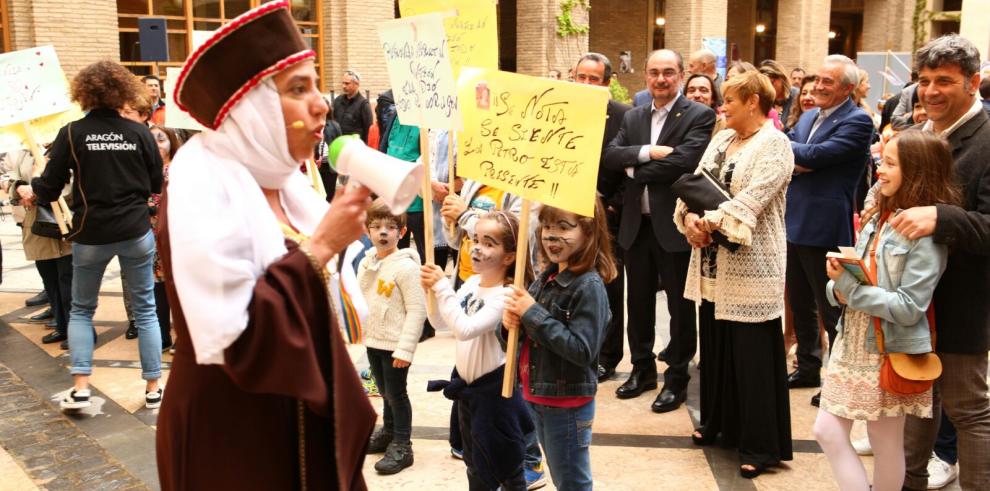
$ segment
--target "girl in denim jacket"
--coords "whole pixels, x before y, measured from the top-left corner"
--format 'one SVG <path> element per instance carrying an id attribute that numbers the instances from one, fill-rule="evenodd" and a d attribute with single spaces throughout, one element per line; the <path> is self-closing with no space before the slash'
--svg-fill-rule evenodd
<path id="1" fill-rule="evenodd" d="M 519 374 L 523 395 L 533 413 L 539 439 L 550 467 L 552 480 L 557 489 L 567 491 L 592 489 L 592 480 L 589 450 L 594 416 L 598 357 L 610 313 L 605 284 L 616 276 L 603 205 L 597 200 L 594 217 L 589 218 L 548 206 L 540 211 L 537 238 L 543 254 L 551 265 L 531 285 L 528 292 L 516 287 L 507 302 L 502 324 L 509 329 L 521 327 L 524 331 L 519 352 Z"/>
<path id="2" fill-rule="evenodd" d="M 905 415 L 927 418 L 932 416 L 932 391 L 909 395 L 894 394 L 879 388 L 881 360 L 876 343 L 873 318 L 880 318 L 885 348 L 889 352 L 925 353 L 933 350 L 926 314 L 936 285 L 946 266 L 948 250 L 928 237 L 910 240 L 886 224 L 899 209 L 959 201 L 959 192 L 953 181 L 953 161 L 947 144 L 933 133 L 911 130 L 899 134 L 887 144 L 878 172 L 879 190 L 877 215 L 864 225 L 855 248 L 869 268 L 876 272 L 876 286 L 862 285 L 834 259 L 829 259 L 826 266 L 828 276 L 827 295 L 833 304 L 846 306 L 822 388 L 820 409 L 814 427 L 815 436 L 828 457 L 836 481 L 842 490 L 868 490 L 870 480 L 849 439 L 853 420 L 865 420 L 875 459 L 873 490 L 898 490 L 902 487 L 905 469 L 903 442 Z"/>

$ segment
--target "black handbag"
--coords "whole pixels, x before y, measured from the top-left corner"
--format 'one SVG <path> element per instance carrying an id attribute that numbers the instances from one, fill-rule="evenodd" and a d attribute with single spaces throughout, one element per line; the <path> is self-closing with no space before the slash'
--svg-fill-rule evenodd
<path id="1" fill-rule="evenodd" d="M 716 210 L 720 204 L 732 198 L 726 186 L 714 175 L 707 169 L 703 168 L 697 173 L 684 175 L 677 179 L 671 186 L 671 191 L 684 202 L 689 211 L 702 215 L 708 210 Z M 716 231 L 711 234 L 712 240 L 717 244 L 733 252 L 737 250 L 741 244 L 731 242 L 722 232 Z"/>
<path id="2" fill-rule="evenodd" d="M 51 205 L 47 203 L 39 203 L 36 205 L 37 211 L 36 218 L 31 227 L 31 233 L 43 237 L 57 239 L 62 239 L 66 236 L 61 233 L 58 225 Z"/>

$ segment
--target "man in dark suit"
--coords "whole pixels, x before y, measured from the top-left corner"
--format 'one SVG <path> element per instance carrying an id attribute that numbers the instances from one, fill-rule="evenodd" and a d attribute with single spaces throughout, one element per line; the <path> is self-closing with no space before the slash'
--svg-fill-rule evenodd
<path id="1" fill-rule="evenodd" d="M 939 427 L 940 413 L 944 411 L 957 430 L 961 489 L 990 489 L 990 400 L 987 396 L 988 352 L 990 348 L 990 304 L 986 301 L 990 287 L 990 133 L 990 121 L 975 94 L 980 81 L 978 49 L 971 42 L 953 33 L 931 41 L 915 54 L 916 69 L 919 73 L 918 96 L 930 119 L 922 127 L 946 138 L 952 150 L 956 180 L 962 190 L 963 206 L 944 204 L 911 208 L 900 213 L 889 224 L 910 240 L 930 235 L 935 243 L 950 245 L 951 251 L 946 268 L 934 292 L 935 323 L 938 334 L 935 348 L 942 364 L 942 375 L 935 383 L 933 393 L 933 418 L 907 417 L 904 432 L 906 470 L 905 489 L 926 489 L 928 476 L 927 465 Z"/>
<path id="2" fill-rule="evenodd" d="M 671 339 L 666 352 L 667 369 L 664 374 L 664 386 L 651 408 L 657 413 L 675 410 L 685 400 L 688 380 L 688 364 L 696 351 L 696 320 L 694 304 L 683 297 L 691 247 L 674 226 L 672 219 L 675 200 L 669 186 L 679 177 L 695 170 L 710 139 L 715 122 L 715 113 L 711 108 L 688 100 L 679 94 L 684 73 L 683 60 L 679 54 L 670 50 L 658 50 L 651 54 L 646 63 L 646 82 L 653 99 L 651 104 L 634 108 L 625 113 L 618 133 L 605 150 L 605 164 L 609 169 L 626 172 L 623 208 L 620 223 L 618 241 L 625 253 L 628 289 L 628 336 L 633 367 L 630 377 L 616 392 L 619 398 L 632 398 L 657 387 L 657 370 L 654 356 L 656 296 L 659 278 L 666 293 Z"/>
<path id="3" fill-rule="evenodd" d="M 612 316 L 599 355 L 598 377 L 600 382 L 609 379 L 615 372 L 616 365 L 621 361 L 623 353 L 623 335 L 625 302 L 624 289 L 623 252 L 617 240 L 622 207 L 622 184 L 626 177 L 624 172 L 607 168 L 604 164 L 604 153 L 606 146 L 618 133 L 624 114 L 632 107 L 610 99 L 608 103 L 602 150 L 602 161 L 598 168 L 597 193 L 606 208 L 606 218 L 611 235 L 618 276 L 606 286 Z M 588 53 L 580 58 L 575 69 L 575 82 L 584 84 L 608 87 L 612 76 L 612 67 L 607 57 L 598 53 Z"/>
<path id="4" fill-rule="evenodd" d="M 871 117 L 856 105 L 849 96 L 858 83 L 858 67 L 848 58 L 841 55 L 827 56 L 819 71 L 814 92 L 817 109 L 805 112 L 789 134 L 795 159 L 795 173 L 787 192 L 786 222 L 788 245 L 787 250 L 786 285 L 798 346 L 797 353 L 798 369 L 789 376 L 788 387 L 819 387 L 822 362 L 819 334 L 819 315 L 824 323 L 830 342 L 834 342 L 840 309 L 830 306 L 826 298 L 825 287 L 828 281 L 825 268 L 825 255 L 829 250 L 853 244 L 852 214 L 856 187 L 865 172 L 873 129 Z M 817 394 L 811 403 L 816 404 Z"/>

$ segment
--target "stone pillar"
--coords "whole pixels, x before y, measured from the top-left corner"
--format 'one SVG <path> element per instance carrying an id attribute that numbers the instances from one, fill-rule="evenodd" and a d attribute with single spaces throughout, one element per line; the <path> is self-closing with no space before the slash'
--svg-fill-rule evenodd
<path id="1" fill-rule="evenodd" d="M 913 23 L 914 0 L 865 0 L 863 12 L 863 29 L 861 50 L 867 52 L 883 52 L 889 50 L 896 52 L 911 52 L 914 34 Z"/>
<path id="2" fill-rule="evenodd" d="M 685 60 L 685 65 L 690 54 L 702 47 L 702 37 L 725 37 L 727 30 L 728 0 L 683 0 L 666 2 L 666 31 L 665 44 L 666 48 L 679 52 Z"/>
<path id="3" fill-rule="evenodd" d="M 726 35 L 727 39 L 726 54 L 728 62 L 731 63 L 731 46 L 735 42 L 741 60 L 752 62 L 754 58 L 754 40 L 756 20 L 756 0 L 734 0 L 728 10 Z"/>
<path id="4" fill-rule="evenodd" d="M 962 12 L 961 19 L 960 34 L 974 43 L 980 51 L 982 61 L 990 58 L 990 17 L 987 13 L 990 8 L 990 0 L 964 0 L 962 4 Z"/>
<path id="5" fill-rule="evenodd" d="M 799 66 L 811 73 L 815 72 L 828 52 L 829 19 L 831 8 L 831 0 L 787 0 L 778 2 L 776 50 L 777 61 L 789 70 L 793 67 Z"/>
<path id="6" fill-rule="evenodd" d="M 592 1 L 590 14 L 591 25 L 589 40 L 590 51 L 598 52 L 608 57 L 620 83 L 629 91 L 630 96 L 644 87 L 645 73 L 643 69 L 647 58 L 652 49 L 652 34 L 656 16 L 651 12 L 653 3 L 646 0 L 619 2 L 607 0 Z M 620 51 L 631 51 L 632 63 L 632 72 L 620 73 Z"/>
<path id="7" fill-rule="evenodd" d="M 519 0 L 517 4 L 517 73 L 535 76 L 545 76 L 551 68 L 562 71 L 564 78 L 577 59 L 588 50 L 589 38 L 588 34 L 570 34 L 561 38 L 556 32 L 557 16 L 561 14 L 561 0 Z M 589 25 L 589 11 L 576 4 L 571 11 L 572 22 L 576 25 Z"/>
<path id="8" fill-rule="evenodd" d="M 357 71 L 362 77 L 360 89 L 362 93 L 369 92 L 372 101 L 382 92 L 391 87 L 376 24 L 394 18 L 394 2 L 390 0 L 322 0 L 324 21 L 324 38 L 323 43 L 325 66 L 321 75 L 326 81 L 326 89 L 340 95 L 343 70 L 351 69 Z"/>
<path id="9" fill-rule="evenodd" d="M 59 0 L 8 0 L 12 48 L 18 50 L 49 44 L 54 46 L 63 70 L 70 80 L 80 69 L 91 63 L 104 59 L 119 60 L 119 42 L 116 3 L 103 0 L 77 0 L 70 2 Z"/>

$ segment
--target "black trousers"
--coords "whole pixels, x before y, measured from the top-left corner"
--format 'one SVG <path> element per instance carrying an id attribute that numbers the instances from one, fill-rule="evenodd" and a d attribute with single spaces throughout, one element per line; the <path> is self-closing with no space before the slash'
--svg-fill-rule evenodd
<path id="1" fill-rule="evenodd" d="M 393 368 L 393 352 L 368 347 L 367 352 L 370 369 L 384 401 L 383 422 L 385 431 L 393 434 L 394 441 L 398 443 L 409 443 L 411 434 L 412 408 L 408 397 L 407 382 L 409 368 Z"/>
<path id="2" fill-rule="evenodd" d="M 798 371 L 817 375 L 822 365 L 822 357 L 819 330 L 819 316 L 821 316 L 830 344 L 834 343 L 836 336 L 836 327 L 841 310 L 828 304 L 826 293 L 826 285 L 829 280 L 826 273 L 825 258 L 828 248 L 798 245 L 787 242 L 786 286 L 797 343 Z"/>
<path id="3" fill-rule="evenodd" d="M 170 314 L 170 310 L 166 293 L 165 282 L 154 282 L 154 293 L 156 305 L 156 311 L 159 323 L 161 333 L 162 345 L 163 349 L 172 345 Z"/>
<path id="4" fill-rule="evenodd" d="M 628 285 L 628 338 L 634 370 L 656 371 L 656 360 L 653 351 L 655 340 L 656 312 L 656 294 L 658 290 L 658 276 L 666 294 L 668 311 L 670 316 L 670 337 L 666 357 L 668 367 L 664 373 L 664 387 L 678 392 L 685 389 L 690 378 L 687 366 L 697 350 L 695 304 L 683 297 L 691 251 L 677 252 L 667 252 L 657 243 L 649 218 L 644 216 L 638 233 L 630 248 L 625 253 L 625 263 L 628 267 L 627 275 Z"/>
<path id="5" fill-rule="evenodd" d="M 421 263 L 425 263 L 425 251 L 424 220 L 422 211 L 416 212 L 407 212 L 407 234 L 398 241 L 398 248 L 406 248 L 410 246 L 411 240 L 414 241 L 416 249 L 420 257 Z"/>
<path id="6" fill-rule="evenodd" d="M 620 215 L 618 212 L 608 212 L 606 214 L 612 241 L 613 253 L 618 275 L 614 280 L 606 285 L 606 289 L 611 313 L 611 319 L 607 327 L 602 347 L 599 356 L 599 364 L 605 367 L 614 369 L 623 358 L 623 345 L 625 318 L 624 254 L 616 239 L 618 232 L 618 223 Z"/>
<path id="7" fill-rule="evenodd" d="M 72 255 L 67 255 L 56 259 L 38 260 L 34 262 L 42 280 L 45 291 L 49 298 L 52 311 L 57 324 L 56 331 L 61 334 L 67 334 L 68 321 L 71 310 L 71 289 L 73 273 L 72 260 Z"/>

